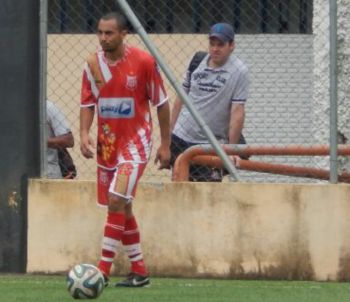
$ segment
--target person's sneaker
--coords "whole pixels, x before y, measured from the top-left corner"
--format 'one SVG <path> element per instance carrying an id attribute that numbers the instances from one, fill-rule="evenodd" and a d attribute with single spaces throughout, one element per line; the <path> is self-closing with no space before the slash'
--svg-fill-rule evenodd
<path id="1" fill-rule="evenodd" d="M 146 287 L 150 285 L 150 281 L 149 276 L 144 276 L 134 273 L 130 273 L 126 279 L 115 284 L 116 287 Z"/>
<path id="2" fill-rule="evenodd" d="M 107 277 L 103 274 L 104 282 L 104 286 L 107 287 L 108 287 L 109 283 L 109 278 Z"/>

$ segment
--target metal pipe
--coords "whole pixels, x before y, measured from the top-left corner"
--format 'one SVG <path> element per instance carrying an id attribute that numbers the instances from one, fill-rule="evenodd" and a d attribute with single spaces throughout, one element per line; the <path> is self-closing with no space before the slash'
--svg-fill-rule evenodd
<path id="1" fill-rule="evenodd" d="M 239 169 L 258 172 L 265 173 L 276 174 L 295 177 L 311 178 L 315 179 L 328 180 L 330 175 L 330 171 L 323 169 L 309 167 L 291 166 L 293 165 L 278 164 L 262 162 L 246 160 L 242 160 L 238 158 L 236 162 L 236 167 Z M 339 179 L 345 182 L 350 182 L 350 173 L 344 172 L 339 175 Z"/>
<path id="2" fill-rule="evenodd" d="M 223 150 L 230 155 L 248 156 L 255 155 L 292 156 L 325 156 L 329 155 L 329 151 L 330 149 L 328 145 L 290 145 L 280 146 L 276 145 L 272 146 L 268 145 L 257 145 L 227 144 L 222 146 Z M 191 157 L 194 155 L 215 155 L 215 151 L 210 144 L 204 144 L 202 145 L 196 145 L 189 148 L 183 152 L 186 156 Z M 350 146 L 344 144 L 342 145 L 338 145 L 338 151 L 339 155 L 346 156 L 350 156 Z"/>
<path id="3" fill-rule="evenodd" d="M 46 110 L 47 88 L 47 41 L 47 17 L 48 5 L 47 0 L 41 0 L 40 3 L 40 71 L 39 102 L 39 112 L 40 134 L 40 177 L 47 177 L 47 141 Z"/>
<path id="4" fill-rule="evenodd" d="M 240 159 L 237 155 L 234 160 L 237 169 L 242 170 L 258 172 L 263 173 L 276 174 L 294 177 L 299 177 L 316 179 L 329 180 L 330 171 L 323 169 L 308 167 L 295 166 L 283 164 L 267 163 L 267 162 L 247 160 Z M 222 162 L 220 158 L 216 156 L 200 155 L 201 156 L 196 156 L 191 160 L 191 164 L 195 165 L 199 165 L 206 166 L 214 168 L 223 168 Z M 188 168 L 187 170 L 176 174 L 176 178 L 172 179 L 175 181 L 188 181 L 189 177 Z M 345 182 L 350 182 L 350 172 L 344 172 L 339 175 L 339 180 Z"/>
<path id="5" fill-rule="evenodd" d="M 329 33 L 330 37 L 330 172 L 330 183 L 337 184 L 337 171 L 338 167 L 337 156 L 337 131 L 338 133 L 337 125 L 338 121 L 337 120 L 337 0 L 330 0 L 330 29 Z"/>
<path id="6" fill-rule="evenodd" d="M 224 151 L 206 123 L 205 122 L 194 107 L 189 98 L 182 88 L 177 82 L 175 77 L 164 61 L 161 57 L 156 48 L 152 42 L 148 37 L 146 32 L 142 26 L 140 22 L 128 4 L 125 0 L 116 0 L 136 31 L 139 35 L 152 55 L 154 56 L 162 70 L 174 88 L 184 104 L 185 104 L 195 120 L 206 135 L 219 157 L 222 159 L 226 168 L 229 172 L 232 179 L 230 179 L 235 181 L 239 180 L 236 169 Z"/>
<path id="7" fill-rule="evenodd" d="M 272 146 L 260 146 L 238 145 L 223 145 L 223 148 L 227 154 L 237 156 L 245 156 L 258 155 L 262 156 L 266 155 L 273 156 L 325 156 L 329 155 L 329 146 L 325 145 L 316 145 L 310 146 L 296 145 L 292 145 L 280 147 Z M 175 162 L 172 178 L 173 181 L 185 181 L 189 179 L 189 168 L 190 164 L 196 164 L 222 168 L 223 166 L 221 161 L 215 154 L 215 152 L 210 145 L 197 145 L 189 148 L 180 155 Z M 350 146 L 346 145 L 338 145 L 338 153 L 343 156 L 350 156 Z M 309 170 L 297 171 L 300 173 L 313 173 L 319 177 L 320 177 L 315 171 L 321 171 L 319 168 L 314 171 Z M 241 159 L 234 158 L 235 163 Z M 302 169 L 306 169 L 305 167 L 301 167 Z M 237 165 L 236 168 L 240 168 Z"/>

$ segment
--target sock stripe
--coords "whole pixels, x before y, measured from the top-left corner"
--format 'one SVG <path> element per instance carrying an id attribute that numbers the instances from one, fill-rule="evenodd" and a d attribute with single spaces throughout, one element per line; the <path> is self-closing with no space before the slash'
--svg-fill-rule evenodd
<path id="1" fill-rule="evenodd" d="M 117 249 L 120 241 L 111 238 L 105 237 L 104 237 L 102 241 L 102 249 L 113 252 L 115 252 Z"/>
<path id="2" fill-rule="evenodd" d="M 114 259 L 112 256 L 112 258 L 101 256 L 101 261 L 108 262 L 112 263 Z"/>
<path id="3" fill-rule="evenodd" d="M 125 245 L 124 244 L 124 249 L 125 253 L 129 256 L 129 255 L 133 255 L 141 253 L 141 247 L 140 243 L 135 243 L 137 244 Z"/>
<path id="4" fill-rule="evenodd" d="M 132 256 L 129 256 L 130 261 L 133 262 L 143 260 L 143 256 L 142 253 Z"/>
<path id="5" fill-rule="evenodd" d="M 136 230 L 132 230 L 124 231 L 123 235 L 128 235 L 137 234 L 139 232 L 137 228 Z"/>
<path id="6" fill-rule="evenodd" d="M 125 228 L 124 226 L 116 225 L 108 223 L 107 222 L 106 226 L 111 228 L 114 229 L 119 230 L 124 232 Z"/>

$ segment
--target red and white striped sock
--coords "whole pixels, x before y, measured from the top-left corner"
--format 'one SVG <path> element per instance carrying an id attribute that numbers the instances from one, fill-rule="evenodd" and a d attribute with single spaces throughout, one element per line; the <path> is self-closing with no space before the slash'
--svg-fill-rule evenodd
<path id="1" fill-rule="evenodd" d="M 132 217 L 125 220 L 125 230 L 122 237 L 122 241 L 124 248 L 125 252 L 127 255 L 131 263 L 131 271 L 138 274 L 143 276 L 147 275 L 147 272 L 143 258 L 140 241 L 140 235 L 135 217 Z"/>
<path id="2" fill-rule="evenodd" d="M 125 214 L 121 212 L 108 212 L 107 219 L 104 230 L 104 236 L 102 242 L 102 253 L 98 266 L 105 276 L 108 277 L 110 273 L 111 267 L 114 259 L 116 255 L 117 249 L 124 232 L 125 226 Z"/>

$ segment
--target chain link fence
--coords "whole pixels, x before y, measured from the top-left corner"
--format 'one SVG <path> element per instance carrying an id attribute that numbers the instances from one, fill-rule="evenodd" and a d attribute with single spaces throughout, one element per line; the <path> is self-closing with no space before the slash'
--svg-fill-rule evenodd
<path id="1" fill-rule="evenodd" d="M 128 2 L 178 81 L 182 82 L 189 63 L 194 53 L 200 50 L 208 51 L 208 33 L 211 26 L 218 22 L 226 22 L 232 24 L 236 33 L 234 54 L 248 66 L 250 81 L 249 96 L 245 106 L 246 117 L 243 132 L 249 145 L 283 146 L 293 144 L 329 144 L 329 18 L 328 1 L 286 0 L 275 1 L 271 0 L 181 1 L 159 0 L 135 1 Z M 85 160 L 81 155 L 79 149 L 79 107 L 81 80 L 84 62 L 89 54 L 99 49 L 98 41 L 95 33 L 98 21 L 101 15 L 107 12 L 120 10 L 117 1 L 67 0 L 49 0 L 48 5 L 47 97 L 63 110 L 70 124 L 76 143 L 75 147 L 70 150 L 78 171 L 78 179 L 95 179 L 96 165 L 93 160 Z M 284 156 L 252 156 L 250 160 L 289 165 L 326 167 L 328 163 L 327 159 L 317 160 L 311 156 L 306 157 Z M 304 182 L 313 180 L 279 175 L 239 171 L 242 181 Z M 170 171 L 159 171 L 153 163 L 154 153 L 142 180 L 151 181 L 170 181 Z M 127 43 L 146 49 L 130 25 L 130 33 L 126 39 Z M 347 116 L 343 118 L 341 136 L 347 141 Z M 171 104 L 176 96 L 169 82 L 165 80 Z M 155 117 L 154 151 L 159 142 L 159 135 Z M 339 1 L 342 10 L 350 7 L 343 1 Z M 349 98 L 349 94 L 343 93 L 343 101 Z M 348 114 L 347 110 L 343 109 L 342 114 Z"/>

